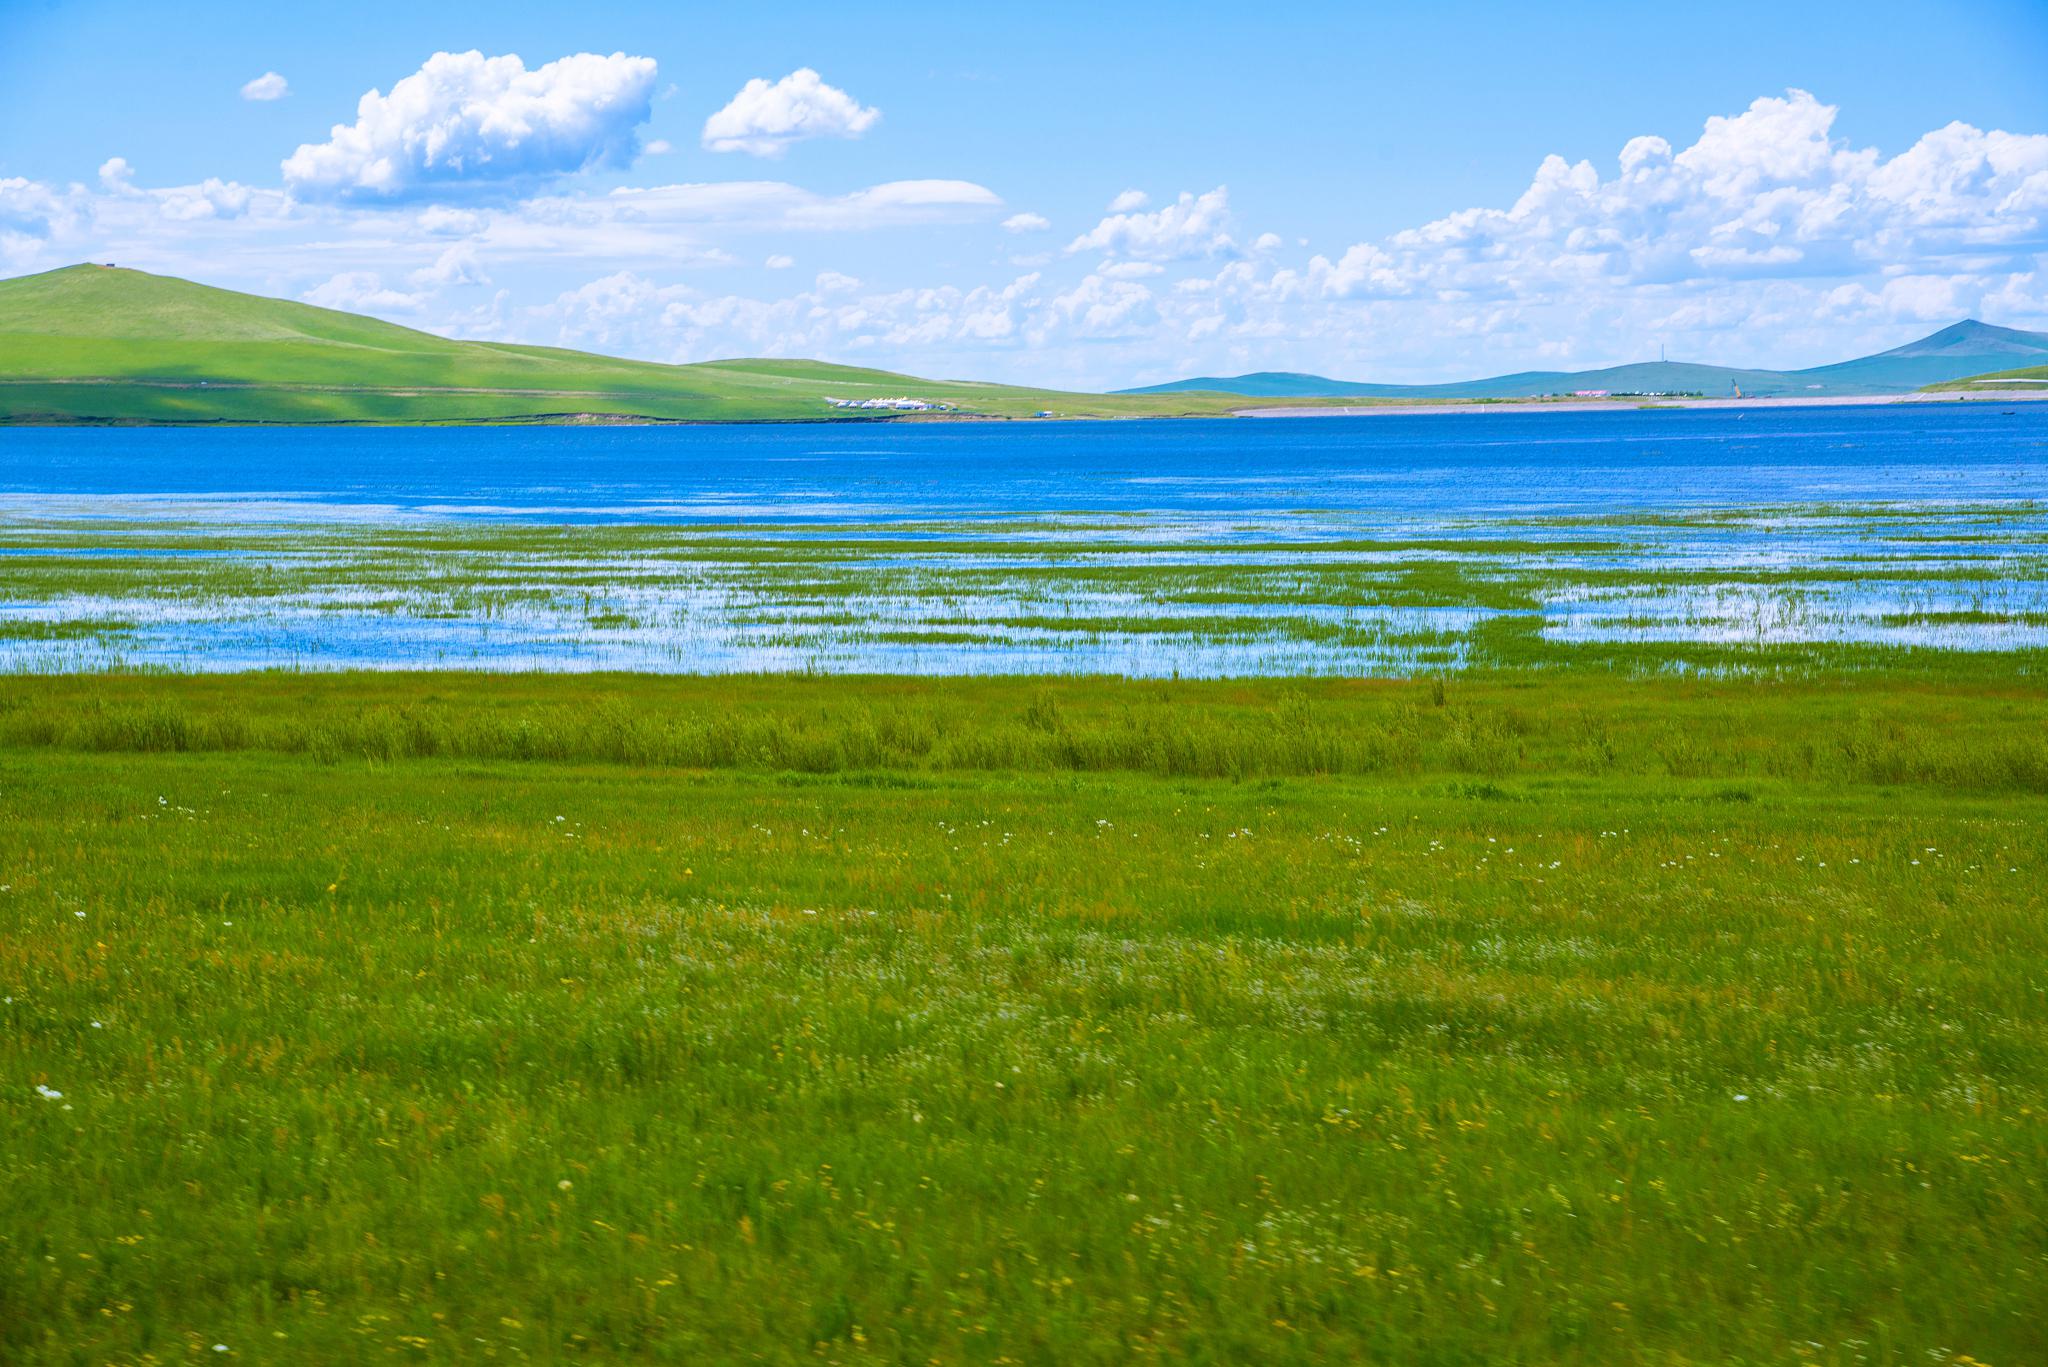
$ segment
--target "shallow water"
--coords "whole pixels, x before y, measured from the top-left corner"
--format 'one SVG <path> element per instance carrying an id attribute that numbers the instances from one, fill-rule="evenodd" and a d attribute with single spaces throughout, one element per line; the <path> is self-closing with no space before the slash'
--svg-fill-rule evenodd
<path id="1" fill-rule="evenodd" d="M 2048 642 L 2048 405 L 1831 409 L 1490 414 L 1297 420 L 580 429 L 73 429 L 0 431 L 0 669 L 408 668 L 884 671 L 925 673 L 1075 671 L 1143 674 L 1406 673 L 1487 659 L 1486 628 L 1512 618 L 1551 646 L 1638 643 L 1722 648 L 1700 667 L 1729 668 L 1725 648 L 1822 645 L 2037 652 Z"/>

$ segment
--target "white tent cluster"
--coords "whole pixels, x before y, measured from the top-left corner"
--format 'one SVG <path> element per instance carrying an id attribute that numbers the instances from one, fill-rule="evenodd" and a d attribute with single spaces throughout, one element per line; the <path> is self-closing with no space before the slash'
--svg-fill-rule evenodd
<path id="1" fill-rule="evenodd" d="M 898 411 L 902 412 L 954 411 L 954 406 L 912 397 L 904 396 L 895 398 L 875 397 L 863 399 L 828 398 L 827 402 L 836 409 Z"/>

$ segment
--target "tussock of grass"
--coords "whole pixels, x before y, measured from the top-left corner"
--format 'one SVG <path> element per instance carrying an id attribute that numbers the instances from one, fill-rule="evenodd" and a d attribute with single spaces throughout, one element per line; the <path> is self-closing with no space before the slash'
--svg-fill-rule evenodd
<path id="1" fill-rule="evenodd" d="M 87 640 L 124 634 L 133 630 L 135 625 L 132 621 L 102 618 L 75 618 L 71 619 L 41 620 L 22 619 L 0 620 L 0 641 L 23 641 L 46 642 Z"/>

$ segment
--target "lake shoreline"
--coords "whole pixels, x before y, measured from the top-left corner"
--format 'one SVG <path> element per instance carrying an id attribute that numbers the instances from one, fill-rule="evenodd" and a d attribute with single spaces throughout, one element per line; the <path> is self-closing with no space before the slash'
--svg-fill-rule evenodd
<path id="1" fill-rule="evenodd" d="M 1399 401 L 1351 406 L 1282 405 L 1244 408 L 1215 413 L 1022 416 L 955 412 L 740 419 L 731 420 L 581 413 L 500 419 L 429 419 L 376 422 L 341 420 L 326 422 L 198 419 L 186 421 L 96 419 L 0 420 L 0 429 L 323 429 L 350 430 L 454 428 L 493 429 L 575 428 L 721 428 L 1132 423 L 1144 424 L 1219 420 L 1520 413 L 1635 413 L 1664 410 L 1772 410 L 2029 402 L 2048 401 L 2048 388 L 2037 392 L 1982 394 L 1943 393 L 1861 396 L 1670 399 L 1654 401 L 1609 400 L 1487 400 L 1441 403 Z"/>
<path id="2" fill-rule="evenodd" d="M 1230 416 L 1243 418 L 1376 416 L 1390 414 L 1427 415 L 1486 413 L 1509 410 L 1560 413 L 1669 410 L 1770 410 L 1996 402 L 2048 400 L 2048 387 L 2038 391 L 1991 393 L 1940 392 L 1857 396 L 1765 396 L 1738 398 L 1691 398 L 1636 401 L 1620 399 L 1497 401 L 1363 405 L 1347 407 L 1323 406 L 1264 407 L 1234 410 Z"/>
<path id="3" fill-rule="evenodd" d="M 2037 391 L 1976 394 L 1951 392 L 1861 396 L 1781 396 L 1746 398 L 1696 398 L 1644 401 L 1621 399 L 1554 400 L 1512 399 L 1437 403 L 1398 401 L 1348 406 L 1296 404 L 1241 408 L 1218 413 L 1022 416 L 957 412 L 739 419 L 666 418 L 584 412 L 521 418 L 310 422 L 194 419 L 189 421 L 96 419 L 0 420 L 0 429 L 108 428 L 113 429 L 351 429 L 472 428 L 476 429 L 710 427 L 720 428 L 937 425 L 994 425 L 1060 423 L 1149 423 L 1254 419 L 1480 414 L 1515 412 L 1566 413 L 1639 412 L 1663 410 L 1761 410 L 2034 402 L 2048 400 L 2048 389 Z"/>

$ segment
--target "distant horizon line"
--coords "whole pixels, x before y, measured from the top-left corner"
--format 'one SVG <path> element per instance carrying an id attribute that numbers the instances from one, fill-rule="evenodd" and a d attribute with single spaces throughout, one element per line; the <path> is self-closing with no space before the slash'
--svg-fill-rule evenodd
<path id="1" fill-rule="evenodd" d="M 526 342 L 460 336 L 366 312 L 357 312 L 279 295 L 262 294 L 103 260 L 81 260 L 64 266 L 0 276 L 0 282 L 58 275 L 85 270 L 107 270 L 164 280 L 344 317 L 367 320 L 440 340 L 488 346 L 532 347 L 630 362 L 678 367 L 784 362 L 826 365 L 916 380 L 996 386 L 1104 396 L 1137 395 L 1176 390 L 1191 391 L 1203 381 L 1226 383 L 1263 379 L 1304 380 L 1363 389 L 1424 390 L 1543 378 L 1568 378 L 1660 365 L 1723 371 L 1732 375 L 1793 376 L 1840 368 L 1886 357 L 1957 330 L 1973 328 L 2038 341 L 2048 360 L 2048 334 L 1966 316 L 1884 350 L 1842 360 L 1793 368 L 1730 365 L 1714 361 L 1657 359 L 1626 361 L 1568 369 L 1518 369 L 1445 380 L 1395 381 L 1341 379 L 1318 370 L 1255 368 L 1228 375 L 1209 373 L 1143 384 L 1090 390 L 1069 390 L 1035 381 L 1020 382 L 985 379 L 953 379 L 810 355 L 729 355 L 693 361 L 661 361 L 619 352 L 599 351 L 545 342 Z M 1313 397 L 1305 390 L 1297 397 Z"/>

